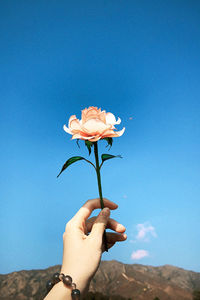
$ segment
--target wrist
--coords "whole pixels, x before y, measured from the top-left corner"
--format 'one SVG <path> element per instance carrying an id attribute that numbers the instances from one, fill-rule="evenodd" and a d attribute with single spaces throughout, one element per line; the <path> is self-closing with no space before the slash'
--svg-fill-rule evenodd
<path id="1" fill-rule="evenodd" d="M 78 272 L 74 270 L 66 269 L 61 268 L 60 274 L 61 273 L 62 273 L 66 275 L 69 275 L 72 279 L 76 286 L 76 288 L 80 290 L 82 296 L 89 288 L 89 285 L 91 280 L 86 276 L 84 275 L 82 275 Z"/>
<path id="2" fill-rule="evenodd" d="M 84 295 L 84 293 L 88 290 L 89 286 L 89 283 L 84 280 L 86 278 L 81 278 L 77 275 L 73 274 L 76 280 L 77 283 L 78 281 L 78 286 L 69 274 L 64 273 L 62 269 L 61 273 L 55 273 L 52 277 L 52 279 L 48 281 L 46 286 L 47 288 L 48 294 L 45 298 L 45 300 L 56 299 L 64 300 L 69 299 L 80 299 L 80 295 Z"/>
<path id="3" fill-rule="evenodd" d="M 71 300 L 71 290 L 68 288 L 64 286 L 63 282 L 58 282 L 58 283 L 53 286 L 53 287 L 47 295 L 44 300 L 51 300 L 55 299 L 66 300 Z"/>

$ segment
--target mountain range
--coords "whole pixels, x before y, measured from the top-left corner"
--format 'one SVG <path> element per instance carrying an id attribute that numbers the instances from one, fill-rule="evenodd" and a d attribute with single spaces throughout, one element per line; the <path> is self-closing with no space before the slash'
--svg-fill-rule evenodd
<path id="1" fill-rule="evenodd" d="M 157 299 L 162 300 L 193 300 L 192 292 L 200 290 L 200 273 L 189 271 L 176 267 L 170 265 L 166 265 L 158 267 L 148 266 L 137 264 L 126 264 L 116 261 L 102 261 L 98 270 L 91 282 L 88 296 L 84 299 L 112 299 L 151 300 Z M 39 300 L 43 299 L 46 293 L 46 283 L 51 277 L 53 273 L 60 271 L 60 266 L 58 265 L 41 270 L 26 270 L 0 275 L 0 300 Z"/>

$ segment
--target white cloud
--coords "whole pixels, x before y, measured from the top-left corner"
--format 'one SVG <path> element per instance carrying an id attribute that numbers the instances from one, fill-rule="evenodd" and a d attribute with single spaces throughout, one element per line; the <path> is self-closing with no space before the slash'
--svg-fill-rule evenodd
<path id="1" fill-rule="evenodd" d="M 149 252 L 146 250 L 144 250 L 140 249 L 142 250 L 133 251 L 131 255 L 131 259 L 135 260 L 139 260 L 145 257 L 148 257 L 149 256 Z"/>
<path id="2" fill-rule="evenodd" d="M 145 241 L 145 242 L 149 241 L 149 240 L 152 235 L 155 239 L 157 236 L 155 229 L 150 223 L 146 222 L 147 223 L 139 224 L 136 226 L 138 232 L 136 238 L 139 241 Z"/>

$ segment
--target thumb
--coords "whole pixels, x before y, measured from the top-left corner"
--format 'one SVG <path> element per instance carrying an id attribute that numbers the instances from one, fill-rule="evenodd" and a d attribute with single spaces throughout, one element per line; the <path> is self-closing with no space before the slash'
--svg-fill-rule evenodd
<path id="1" fill-rule="evenodd" d="M 103 234 L 108 222 L 110 214 L 110 209 L 106 207 L 107 208 L 102 209 L 95 221 L 92 228 L 91 232 L 89 236 L 97 245 L 99 247 L 101 247 L 102 243 L 102 240 Z"/>

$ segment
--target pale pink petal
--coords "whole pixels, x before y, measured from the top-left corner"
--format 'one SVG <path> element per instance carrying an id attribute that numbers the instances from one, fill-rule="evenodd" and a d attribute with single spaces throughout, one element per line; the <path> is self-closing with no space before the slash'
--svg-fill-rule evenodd
<path id="1" fill-rule="evenodd" d="M 106 115 L 105 111 L 103 111 L 99 114 L 99 118 L 102 122 L 106 124 Z"/>
<path id="2" fill-rule="evenodd" d="M 98 109 L 99 108 L 95 107 L 91 106 L 93 107 L 89 107 L 86 112 L 86 116 L 88 117 L 89 115 L 93 114 L 97 115 L 98 113 Z"/>
<path id="3" fill-rule="evenodd" d="M 63 126 L 64 131 L 70 134 L 73 134 L 69 128 L 68 129 L 66 125 Z"/>
<path id="4" fill-rule="evenodd" d="M 101 133 L 105 131 L 106 129 L 110 128 L 110 126 L 105 124 L 101 121 L 97 119 L 92 119 L 88 120 L 82 127 L 82 131 L 83 130 L 91 134 L 91 135 L 95 135 L 93 134 L 97 133 L 101 135 Z"/>
<path id="5" fill-rule="evenodd" d="M 86 121 L 92 118 L 98 118 L 98 111 L 94 109 L 92 109 L 88 111 L 86 117 L 87 120 Z"/>
<path id="6" fill-rule="evenodd" d="M 115 133 L 112 129 L 113 126 L 111 125 L 107 125 L 110 126 L 105 129 L 107 130 L 104 130 L 101 134 L 101 136 L 109 134 L 114 134 Z"/>
<path id="7" fill-rule="evenodd" d="M 72 139 L 77 139 L 90 140 L 93 138 L 95 138 L 95 136 L 83 136 L 79 134 L 74 134 L 72 137 Z"/>
<path id="8" fill-rule="evenodd" d="M 125 126 L 122 130 L 115 132 L 114 131 L 106 132 L 103 134 L 102 138 L 109 137 L 121 137 L 119 136 L 123 135 L 123 134 L 125 130 Z"/>
<path id="9" fill-rule="evenodd" d="M 78 119 L 73 119 L 70 124 L 70 128 L 73 132 L 75 129 L 75 131 L 79 131 L 81 128 L 80 124 Z"/>
<path id="10" fill-rule="evenodd" d="M 94 120 L 99 119 L 99 116 L 97 114 L 93 113 L 94 114 L 91 113 L 87 115 L 85 123 L 90 120 L 92 119 L 96 119 Z"/>
<path id="11" fill-rule="evenodd" d="M 103 137 L 100 136 L 98 136 L 89 140 L 92 142 L 93 142 L 97 141 Z"/>
<path id="12" fill-rule="evenodd" d="M 122 130 L 115 132 L 116 133 L 118 137 L 122 136 L 125 130 L 125 126 Z"/>
<path id="13" fill-rule="evenodd" d="M 117 119 L 116 123 L 118 126 L 121 122 L 121 120 L 118 116 L 118 121 Z"/>
<path id="14" fill-rule="evenodd" d="M 106 124 L 112 124 L 110 125 L 120 124 L 121 123 L 121 119 L 119 117 L 117 121 L 116 120 L 115 116 L 111 113 L 109 112 L 107 113 L 106 114 Z"/>
<path id="15" fill-rule="evenodd" d="M 103 136 L 107 136 L 115 134 L 115 132 L 111 129 L 113 128 L 111 128 L 106 130 L 100 135 Z"/>
<path id="16" fill-rule="evenodd" d="M 83 111 L 82 109 L 82 112 L 81 119 L 83 125 L 86 121 L 86 113 L 87 109 L 86 107 Z"/>
<path id="17" fill-rule="evenodd" d="M 93 115 L 95 119 L 96 118 L 98 114 L 98 110 L 97 107 L 92 107 L 94 106 L 87 108 L 86 107 L 83 111 L 82 109 L 82 114 L 81 118 L 82 120 L 82 124 L 83 124 L 89 120 L 90 118 L 91 120 L 91 115 L 93 118 Z"/>
<path id="18" fill-rule="evenodd" d="M 76 116 L 77 115 L 72 115 L 69 119 L 68 124 L 69 129 L 70 128 L 70 124 L 72 120 L 77 119 Z"/>
<path id="19" fill-rule="evenodd" d="M 93 106 L 91 106 L 86 110 L 91 111 L 89 110 L 94 110 L 98 111 L 98 108 Z M 100 108 L 100 110 L 101 110 L 101 109 Z"/>

